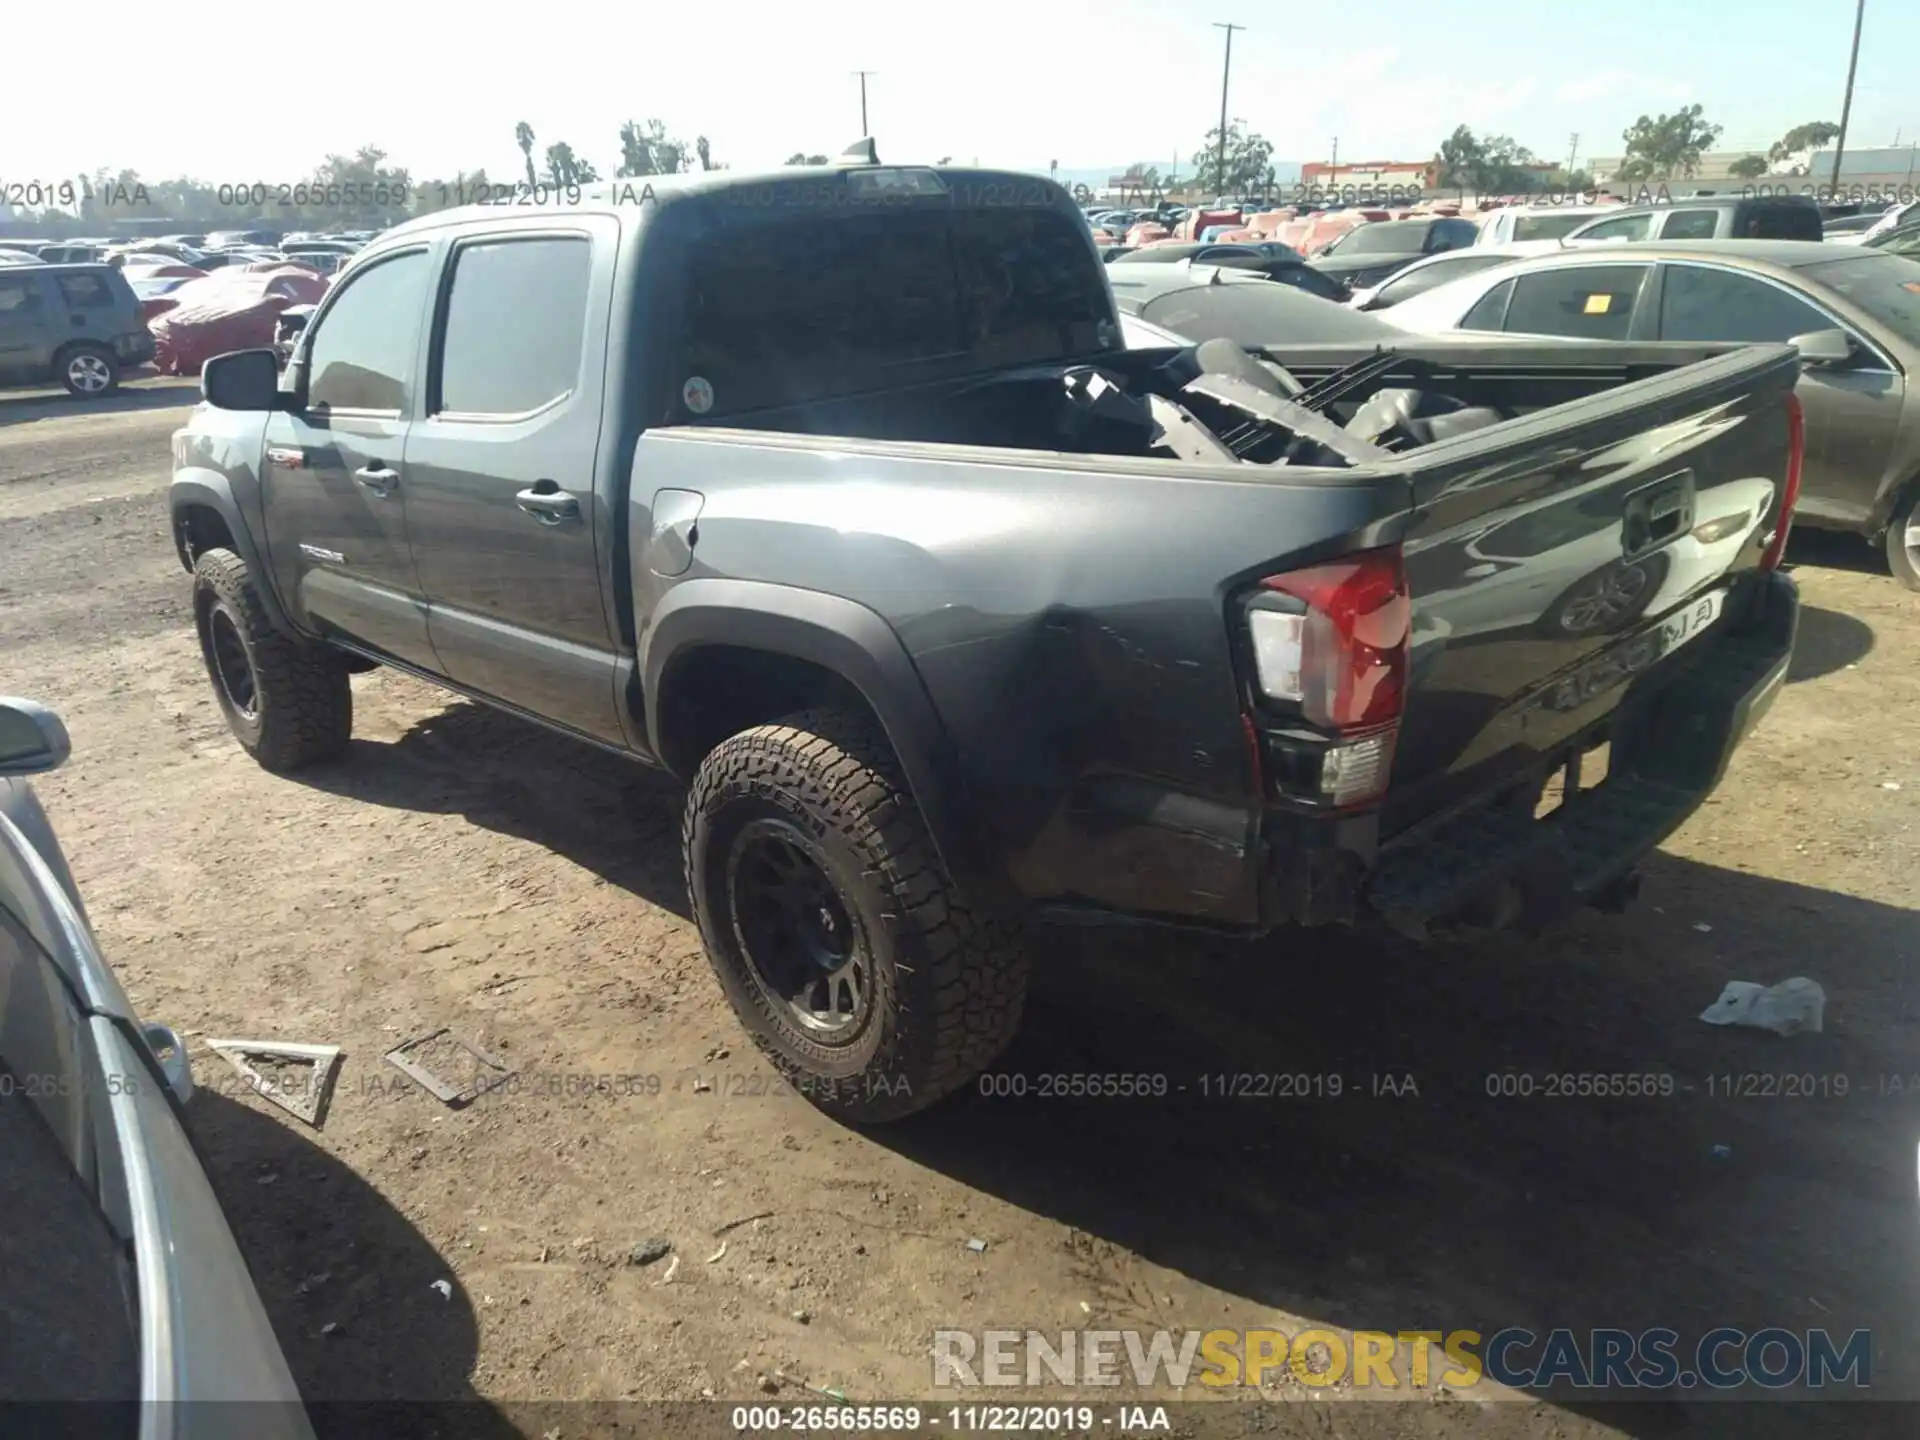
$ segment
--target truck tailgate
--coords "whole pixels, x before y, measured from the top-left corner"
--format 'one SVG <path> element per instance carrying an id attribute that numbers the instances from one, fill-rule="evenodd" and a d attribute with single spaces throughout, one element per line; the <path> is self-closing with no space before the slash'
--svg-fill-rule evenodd
<path id="1" fill-rule="evenodd" d="M 1741 349 L 1407 456 L 1417 511 L 1403 546 L 1413 609 L 1409 693 L 1381 826 L 1384 837 L 1449 810 L 1603 732 L 1607 717 L 1644 672 L 1713 650 L 1723 640 L 1730 595 L 1759 571 L 1781 509 L 1790 456 L 1789 403 L 1799 360 L 1786 346 Z"/>

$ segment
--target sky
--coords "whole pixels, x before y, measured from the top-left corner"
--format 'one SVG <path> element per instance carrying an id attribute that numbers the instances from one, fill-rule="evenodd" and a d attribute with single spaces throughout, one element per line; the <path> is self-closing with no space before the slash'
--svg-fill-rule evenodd
<path id="1" fill-rule="evenodd" d="M 19 5 L 6 26 L 12 63 L 0 88 L 0 185 L 129 168 L 150 179 L 185 174 L 213 183 L 279 183 L 305 178 L 326 154 L 376 144 L 420 180 L 484 168 L 497 180 L 520 172 L 514 123 L 530 122 L 540 149 L 558 139 L 612 174 L 623 120 L 661 118 L 674 136 L 707 135 L 715 159 L 741 169 L 780 163 L 796 150 L 837 153 L 861 134 L 858 69 L 867 69 L 869 121 L 883 162 L 953 160 L 1038 170 L 1189 161 L 1219 116 L 1224 34 L 1214 22 L 1246 24 L 1234 37 L 1229 112 L 1272 141 L 1276 161 L 1341 159 L 1421 159 L 1457 124 L 1509 136 L 1544 157 L 1613 155 L 1634 118 L 1696 102 L 1726 131 L 1716 148 L 1761 150 L 1798 122 L 1839 119 L 1854 0 L 1450 0 L 1434 6 L 1372 0 L 1282 7 L 1245 0 L 1105 0 L 1098 6 L 983 0 L 967 6 L 815 0 L 643 7 L 582 0 L 483 9 L 377 0 L 332 0 L 322 8 L 251 8 L 183 30 L 159 26 L 148 0 L 92 0 L 88 32 L 138 38 L 73 51 L 73 20 L 55 5 Z M 1920 92 L 1900 75 L 1920 50 L 1920 3 L 1868 0 L 1849 148 L 1920 141 Z"/>

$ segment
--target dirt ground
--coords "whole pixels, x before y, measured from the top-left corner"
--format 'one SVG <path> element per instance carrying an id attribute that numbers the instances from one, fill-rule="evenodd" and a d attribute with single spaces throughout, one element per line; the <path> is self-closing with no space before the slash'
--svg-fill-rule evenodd
<path id="1" fill-rule="evenodd" d="M 166 520 L 167 439 L 193 392 L 161 383 L 86 410 L 66 401 L 0 399 L 0 689 L 57 706 L 75 741 L 72 764 L 40 784 L 107 953 L 142 1014 L 178 1027 L 196 1048 L 195 1134 L 304 1394 L 312 1402 L 479 1397 L 528 1434 L 584 1434 L 582 1414 L 524 1408 L 553 1401 L 780 1399 L 933 1397 L 929 1348 L 936 1327 L 1471 1329 L 1784 1327 L 1874 1331 L 1873 1393 L 1916 1400 L 1916 1141 L 1920 1126 L 1916 807 L 1920 794 L 1920 607 L 1862 544 L 1820 536 L 1795 543 L 1807 614 L 1791 682 L 1711 803 L 1648 865 L 1642 902 L 1625 916 L 1586 915 L 1544 945 L 1512 937 L 1434 953 L 1344 934 L 1280 935 L 1253 947 L 1126 932 L 1046 933 L 1026 1030 L 1002 1067 L 1026 1098 L 974 1094 L 885 1132 L 851 1133 L 773 1088 L 710 978 L 680 885 L 676 788 L 644 771 L 392 674 L 357 677 L 354 754 L 297 781 L 264 774 L 232 743 L 210 697 Z M 1479 1403 L 1439 1392 L 1406 1404 L 1346 1404 L 1288 1381 L 1254 1428 L 1272 1436 L 1664 1436 L 1911 1432 L 1886 1406 Z M 348 1054 L 320 1132 L 251 1095 L 200 1042 L 219 1035 L 337 1044 Z M 444 1026 L 516 1065 L 518 1088 L 454 1111 L 399 1076 L 382 1052 Z M 1698 1022 L 1726 980 L 1798 976 L 1826 987 L 1826 1032 L 1785 1039 Z M 1489 1095 L 1488 1075 L 1669 1074 L 1671 1098 L 1600 1100 Z M 1200 1076 L 1281 1072 L 1343 1078 L 1339 1099 L 1205 1099 Z M 1169 1076 L 1165 1099 L 1040 1099 L 1042 1076 L 1079 1073 Z M 1846 1098 L 1726 1098 L 1721 1077 L 1749 1073 L 1848 1077 Z M 670 1257 L 638 1266 L 629 1251 L 651 1236 L 672 1242 Z"/>

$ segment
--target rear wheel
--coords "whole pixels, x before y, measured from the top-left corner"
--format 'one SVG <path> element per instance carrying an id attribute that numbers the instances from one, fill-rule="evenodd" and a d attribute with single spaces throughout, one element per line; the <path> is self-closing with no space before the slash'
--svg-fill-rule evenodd
<path id="1" fill-rule="evenodd" d="M 682 831 L 688 888 L 710 962 L 737 1015 L 776 1069 L 819 1108 L 851 1123 L 885 1122 L 923 1109 L 967 1083 L 1001 1052 L 1019 1027 L 1027 976 L 1025 940 L 1015 924 L 966 899 L 946 874 L 882 731 L 870 716 L 838 709 L 807 712 L 735 735 L 708 754 L 692 784 Z"/>
<path id="2" fill-rule="evenodd" d="M 79 398 L 98 398 L 112 393 L 118 386 L 120 376 L 118 360 L 111 351 L 101 346 L 84 344 L 70 347 L 62 352 L 57 363 L 58 376 L 69 393 Z"/>
<path id="3" fill-rule="evenodd" d="M 1920 592 L 1920 486 L 1915 486 L 1904 498 L 1897 507 L 1885 535 L 1885 548 L 1890 568 L 1894 576 L 1908 589 Z"/>
<path id="4" fill-rule="evenodd" d="M 340 756 L 350 741 L 353 703 L 347 671 L 332 653 L 285 634 L 273 625 L 245 562 L 231 550 L 210 549 L 195 560 L 194 613 L 202 651 L 218 704 L 240 744 L 266 769 L 279 773 Z"/>

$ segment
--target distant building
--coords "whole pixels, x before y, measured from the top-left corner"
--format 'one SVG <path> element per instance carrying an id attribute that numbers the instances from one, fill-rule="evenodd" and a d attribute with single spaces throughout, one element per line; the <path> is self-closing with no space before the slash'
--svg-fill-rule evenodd
<path id="1" fill-rule="evenodd" d="M 1749 179 L 1734 175 L 1732 167 L 1747 156 L 1765 152 L 1747 151 L 1708 152 L 1702 156 L 1693 176 L 1673 177 L 1663 183 L 1675 194 L 1700 188 L 1719 189 L 1749 185 L 1785 185 L 1796 191 L 1803 186 L 1830 186 L 1835 158 L 1830 150 L 1813 155 L 1811 161 L 1799 166 L 1784 165 L 1776 172 Z M 1842 160 L 1842 185 L 1849 187 L 1909 188 L 1920 179 L 1920 149 L 1909 147 L 1848 150 Z M 1614 181 L 1626 157 L 1596 157 L 1587 162 L 1597 184 Z"/>
<path id="2" fill-rule="evenodd" d="M 1401 188 L 1425 191 L 1441 189 L 1441 169 L 1436 159 L 1415 161 L 1361 161 L 1338 164 L 1310 162 L 1302 166 L 1301 184 L 1310 188 Z M 1552 162 L 1533 162 L 1521 168 L 1536 176 L 1535 189 L 1544 189 L 1561 168 Z"/>

